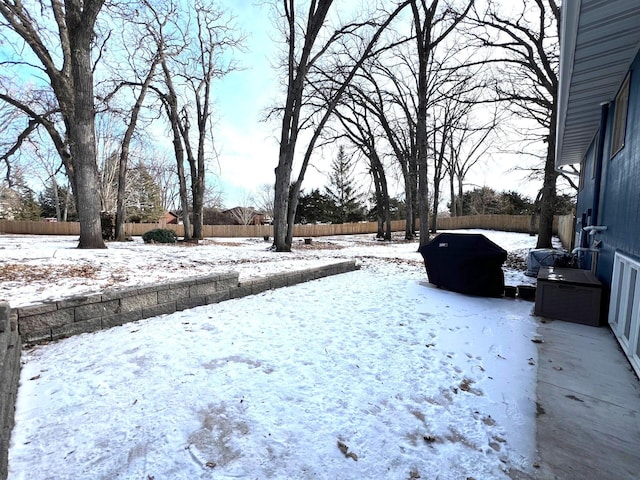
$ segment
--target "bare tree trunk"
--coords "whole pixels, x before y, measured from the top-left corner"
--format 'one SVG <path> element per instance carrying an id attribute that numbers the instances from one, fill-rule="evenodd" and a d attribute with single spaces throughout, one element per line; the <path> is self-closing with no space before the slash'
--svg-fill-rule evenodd
<path id="1" fill-rule="evenodd" d="M 427 97 L 428 93 L 427 78 L 427 66 L 431 50 L 431 23 L 437 4 L 437 0 L 432 3 L 430 9 L 425 8 L 425 18 L 421 20 L 417 4 L 415 1 L 411 3 L 413 14 L 414 25 L 416 32 L 416 36 L 418 59 L 418 75 L 417 96 L 418 100 L 416 130 L 417 160 L 418 188 L 418 216 L 420 224 L 420 246 L 425 245 L 429 240 L 428 169 L 427 158 L 428 154 L 427 123 Z"/>
<path id="2" fill-rule="evenodd" d="M 64 201 L 64 208 L 62 214 L 62 221 L 66 222 L 68 218 L 68 215 L 69 207 L 71 203 L 71 191 L 72 193 L 71 185 L 69 184 L 66 189 L 66 191 Z"/>
<path id="3" fill-rule="evenodd" d="M 53 176 L 52 174 L 51 178 L 55 208 L 56 214 L 56 219 L 58 222 L 62 221 L 59 194 L 57 181 L 54 174 Z"/>
<path id="4" fill-rule="evenodd" d="M 120 242 L 125 241 L 126 237 L 124 226 L 126 211 L 125 199 L 127 166 L 131 140 L 136 127 L 139 114 L 160 57 L 157 56 L 150 68 L 150 70 L 141 87 L 141 89 L 131 113 L 131 117 L 122 142 L 119 162 L 118 183 L 117 199 L 116 204 L 115 240 Z"/>
<path id="5" fill-rule="evenodd" d="M 454 183 L 454 175 L 453 168 L 449 168 L 449 179 L 450 201 L 450 205 L 449 209 L 451 217 L 456 217 L 457 213 L 456 205 L 457 199 L 455 192 Z"/>
<path id="6" fill-rule="evenodd" d="M 391 240 L 391 230 L 390 205 L 387 181 L 383 166 L 377 152 L 372 148 L 370 153 L 371 167 L 375 185 L 378 211 L 378 237 L 387 240 Z"/>
<path id="7" fill-rule="evenodd" d="M 553 224 L 554 209 L 556 201 L 556 182 L 558 175 L 555 169 L 555 144 L 556 108 L 554 107 L 552 112 L 547 145 L 547 156 L 545 161 L 544 176 L 540 206 L 540 213 L 537 244 L 535 248 L 552 248 Z"/>
<path id="8" fill-rule="evenodd" d="M 99 175 L 96 162 L 95 129 L 95 119 L 92 66 L 91 61 L 91 43 L 93 35 L 93 22 L 87 24 L 79 11 L 74 15 L 67 12 L 68 17 L 74 21 L 68 21 L 71 56 L 71 71 L 73 82 L 73 112 L 68 127 L 69 143 L 76 174 L 75 190 L 78 214 L 81 228 L 78 248 L 106 248 L 102 238 Z M 81 5 L 75 5 L 79 10 Z"/>
<path id="9" fill-rule="evenodd" d="M 91 50 L 96 19 L 105 0 L 71 0 L 50 2 L 54 20 L 58 28 L 60 44 L 56 46 L 56 55 L 52 55 L 46 48 L 49 38 L 43 41 L 37 24 L 21 2 L 2 0 L 0 4 L 0 12 L 10 26 L 29 46 L 47 74 L 65 124 L 65 134 L 68 141 L 69 159 L 64 143 L 53 122 L 30 110 L 28 106 L 12 102 L 45 127 L 61 155 L 75 194 L 80 224 L 80 235 L 79 248 L 105 248 L 100 221 L 100 185 L 96 160 L 95 133 L 95 117 L 93 87 L 93 66 L 91 62 Z M 62 56 L 61 69 L 54 63 L 54 56 Z"/>
<path id="10" fill-rule="evenodd" d="M 463 196 L 463 178 L 459 176 L 458 177 L 458 187 L 457 208 L 457 215 L 459 216 L 463 216 L 464 201 Z"/>
<path id="11" fill-rule="evenodd" d="M 318 0 L 317 5 L 314 1 L 309 8 L 307 26 L 300 58 L 296 60 L 296 17 L 294 0 L 283 0 L 287 21 L 289 50 L 288 55 L 288 90 L 282 122 L 278 165 L 275 170 L 274 215 L 274 244 L 276 251 L 286 252 L 291 250 L 292 231 L 297 201 L 297 196 L 293 195 L 294 205 L 291 205 L 291 176 L 295 151 L 299 130 L 299 124 L 304 85 L 311 62 L 311 52 L 333 0 Z"/>

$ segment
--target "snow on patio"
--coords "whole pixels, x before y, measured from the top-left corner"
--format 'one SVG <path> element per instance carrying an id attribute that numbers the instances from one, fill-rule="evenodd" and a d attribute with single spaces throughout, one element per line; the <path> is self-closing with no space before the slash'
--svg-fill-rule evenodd
<path id="1" fill-rule="evenodd" d="M 536 323 L 530 302 L 464 296 L 430 286 L 415 243 L 381 244 L 354 237 L 313 240 L 316 244 L 342 247 L 298 251 L 290 256 L 268 252 L 264 243 L 240 240 L 237 246 L 184 248 L 178 262 L 231 261 L 244 279 L 254 274 L 241 259 L 256 252 L 264 273 L 299 268 L 299 261 L 311 265 L 358 257 L 362 270 L 257 295 L 141 321 L 25 350 L 16 417 L 9 455 L 10 479 L 130 479 L 317 478 L 338 479 L 373 478 L 506 479 L 514 471 L 530 472 L 535 458 L 535 429 Z M 67 247 L 69 240 L 44 248 L 23 247 L 11 257 L 18 265 L 21 257 L 49 258 L 52 250 L 65 263 L 78 254 L 98 271 L 113 271 L 113 264 L 129 265 L 132 279 L 152 281 L 154 269 L 135 270 L 145 264 L 129 251 L 121 256 L 118 247 L 92 254 Z M 535 238 L 525 235 L 483 232 L 508 250 L 531 248 Z M 61 293 L 37 286 L 20 303 Z M 149 263 L 152 249 L 164 247 L 137 245 Z M 83 288 L 98 288 L 100 280 L 86 279 Z M 7 236 L 0 236 L 0 244 L 7 245 Z"/>

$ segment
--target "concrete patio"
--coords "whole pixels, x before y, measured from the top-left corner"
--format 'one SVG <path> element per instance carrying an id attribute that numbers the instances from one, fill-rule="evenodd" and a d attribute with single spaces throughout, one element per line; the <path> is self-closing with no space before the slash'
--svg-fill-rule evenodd
<path id="1" fill-rule="evenodd" d="M 537 397 L 538 408 L 537 425 L 537 444 L 540 458 L 536 478 L 548 480 L 630 480 L 640 478 L 640 383 L 608 327 L 596 327 L 544 319 L 538 331 L 544 340 L 539 346 Z"/>

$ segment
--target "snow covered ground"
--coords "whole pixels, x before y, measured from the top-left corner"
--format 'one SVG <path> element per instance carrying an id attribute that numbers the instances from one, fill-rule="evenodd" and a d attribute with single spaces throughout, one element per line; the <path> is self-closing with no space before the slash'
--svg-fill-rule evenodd
<path id="1" fill-rule="evenodd" d="M 215 240 L 198 247 L 167 247 L 112 243 L 106 251 L 79 251 L 71 237 L 24 238 L 0 235 L 0 258 L 16 272 L 16 279 L 0 283 L 2 295 L 13 306 L 100 289 L 110 285 L 135 285 L 217 271 L 239 270 L 241 279 L 353 258 L 362 266 L 359 271 L 86 334 L 25 351 L 9 459 L 10 479 L 225 479 L 229 478 L 336 479 L 506 479 L 518 472 L 530 473 L 535 459 L 536 321 L 529 301 L 467 297 L 430 286 L 415 242 L 380 243 L 368 236 L 317 238 L 309 248 L 297 244 L 293 254 L 275 254 L 260 240 Z M 532 249 L 536 238 L 514 233 L 482 232 L 509 251 Z M 521 271 L 508 271 L 507 284 L 525 281 Z M 79 266 L 87 273 L 71 276 Z"/>
<path id="2" fill-rule="evenodd" d="M 362 266 L 380 270 L 390 263 L 409 271 L 419 270 L 423 263 L 415 242 L 404 242 L 398 234 L 391 243 L 376 241 L 372 235 L 360 235 L 316 238 L 311 245 L 304 245 L 302 239 L 295 239 L 293 253 L 277 254 L 269 250 L 271 243 L 255 238 L 208 239 L 197 246 L 182 244 L 169 246 L 144 244 L 139 236 L 129 243 L 109 242 L 107 250 L 78 250 L 76 236 L 40 236 L 0 235 L 0 301 L 7 301 L 14 307 L 81 294 L 100 291 L 106 288 L 136 286 L 200 275 L 232 271 L 240 272 L 240 281 L 273 273 L 313 267 L 348 259 L 357 259 Z M 457 230 L 462 233 L 482 233 L 510 252 L 510 258 L 524 259 L 528 250 L 534 247 L 536 238 L 525 234 L 475 230 Z M 512 286 L 534 281 L 523 275 L 524 263 L 519 270 L 505 267 L 505 283 Z"/>

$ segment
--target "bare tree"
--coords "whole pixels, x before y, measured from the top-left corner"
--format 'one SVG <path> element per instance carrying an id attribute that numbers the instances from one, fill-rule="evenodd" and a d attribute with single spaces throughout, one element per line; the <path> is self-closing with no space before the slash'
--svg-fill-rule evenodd
<path id="1" fill-rule="evenodd" d="M 177 176 L 176 171 L 175 160 L 168 157 L 166 153 L 158 151 L 151 151 L 145 158 L 145 164 L 149 173 L 160 190 L 162 204 L 166 210 L 175 210 L 179 208 L 179 194 L 176 179 Z"/>
<path id="2" fill-rule="evenodd" d="M 148 9 L 142 9 L 138 8 L 133 12 L 125 8 L 121 24 L 123 55 L 126 59 L 127 73 L 130 77 L 126 77 L 120 73 L 117 67 L 113 69 L 112 80 L 116 84 L 114 90 L 108 94 L 105 103 L 109 104 L 113 97 L 122 90 L 132 93 L 135 99 L 133 106 L 129 108 L 124 108 L 122 113 L 126 127 L 124 133 L 121 137 L 119 148 L 117 192 L 115 215 L 115 241 L 126 241 L 124 226 L 126 214 L 126 197 L 128 164 L 132 140 L 136 131 L 148 90 L 156 74 L 156 70 L 161 59 L 161 52 L 157 43 L 153 42 L 153 28 L 154 13 Z M 119 61 L 118 66 L 123 64 Z"/>
<path id="3" fill-rule="evenodd" d="M 546 143 L 543 182 L 541 191 L 540 214 L 537 248 L 550 248 L 552 244 L 552 226 L 558 174 L 555 170 L 555 135 L 557 116 L 557 90 L 558 86 L 560 6 L 556 0 L 523 0 L 520 6 L 516 6 L 511 14 L 504 13 L 499 2 L 493 0 L 488 3 L 486 11 L 476 14 L 471 23 L 478 28 L 472 32 L 481 47 L 491 49 L 494 53 L 486 63 L 496 68 L 495 90 L 497 95 L 495 100 L 508 102 L 515 114 L 524 119 L 534 121 L 541 128 L 533 134 Z"/>
<path id="4" fill-rule="evenodd" d="M 205 177 L 207 156 L 214 154 L 211 143 L 212 90 L 214 81 L 238 68 L 228 55 L 228 50 L 241 46 L 242 38 L 237 36 L 228 16 L 222 11 L 203 1 L 196 1 L 183 20 L 175 9 L 156 16 L 156 41 L 159 51 L 164 86 L 149 86 L 160 96 L 172 131 L 179 181 L 185 231 L 185 239 L 202 239 L 203 211 L 206 186 Z M 184 165 L 186 159 L 192 189 L 187 193 L 187 176 Z M 188 214 L 190 210 L 193 214 L 193 234 Z M 191 15 L 195 24 L 193 30 L 189 22 Z M 189 192 L 192 202 L 189 206 Z"/>
<path id="5" fill-rule="evenodd" d="M 471 119 L 470 110 L 459 122 L 449 139 L 449 158 L 447 168 L 450 181 L 451 203 L 451 216 L 463 216 L 462 207 L 463 189 L 464 181 L 471 169 L 480 162 L 490 149 L 490 140 L 498 125 L 500 117 L 496 110 L 487 120 L 479 124 Z"/>
<path id="6" fill-rule="evenodd" d="M 287 55 L 287 93 L 282 115 L 279 158 L 276 174 L 274 202 L 274 246 L 277 251 L 291 251 L 294 219 L 302 183 L 314 149 L 323 130 L 345 90 L 366 59 L 371 55 L 375 45 L 386 28 L 410 1 L 408 0 L 401 3 L 380 22 L 372 19 L 359 23 L 346 24 L 336 29 L 323 28 L 333 0 L 311 0 L 306 16 L 298 18 L 294 0 L 283 0 L 283 13 L 288 50 Z M 357 38 L 359 45 L 365 45 L 358 61 L 350 65 L 335 65 L 330 100 L 323 105 L 311 107 L 312 113 L 303 119 L 303 107 L 308 105 L 306 101 L 310 71 L 318 72 L 321 78 L 326 79 L 326 72 L 317 68 L 320 61 L 329 56 L 335 60 L 340 55 L 330 49 L 340 44 L 348 35 Z M 299 135 L 308 126 L 312 127 L 312 133 L 303 156 L 297 179 L 292 183 L 293 167 Z M 374 31 L 367 41 L 360 32 L 365 27 Z M 302 24 L 302 32 L 297 28 Z"/>
<path id="7" fill-rule="evenodd" d="M 254 223 L 257 213 L 254 207 L 252 206 L 253 198 L 249 192 L 245 192 L 240 200 L 238 205 L 228 210 L 231 217 L 238 225 L 249 225 Z"/>
<path id="8" fill-rule="evenodd" d="M 375 115 L 369 107 L 366 95 L 359 86 L 352 85 L 347 92 L 341 104 L 336 110 L 336 115 L 344 131 L 343 135 L 350 140 L 369 162 L 369 170 L 374 186 L 378 227 L 377 237 L 386 240 L 391 240 L 391 222 L 389 193 L 385 169 L 383 164 L 377 138 L 381 136 L 377 131 L 374 123 Z"/>
<path id="9" fill-rule="evenodd" d="M 405 239 L 410 240 L 414 238 L 416 230 L 417 178 L 417 151 L 416 144 L 415 99 L 413 81 L 412 57 L 396 47 L 391 53 L 401 61 L 388 62 L 376 59 L 361 71 L 360 97 L 364 102 L 363 106 L 374 115 L 382 130 L 385 139 L 400 169 L 404 183 L 405 201 Z"/>
<path id="10" fill-rule="evenodd" d="M 261 210 L 265 214 L 273 220 L 274 209 L 273 205 L 274 197 L 274 188 L 273 184 L 264 184 L 258 187 L 254 195 L 254 202 L 257 208 Z"/>
<path id="11" fill-rule="evenodd" d="M 458 12 L 449 5 L 439 8 L 439 0 L 432 0 L 428 6 L 426 0 L 413 0 L 411 4 L 417 49 L 418 64 L 417 85 L 416 137 L 417 151 L 418 179 L 418 215 L 420 223 L 420 246 L 429 242 L 428 227 L 429 221 L 428 188 L 428 142 L 427 131 L 428 85 L 428 67 L 433 50 L 451 34 L 468 13 L 475 1 L 469 0 L 463 10 Z"/>
<path id="12" fill-rule="evenodd" d="M 32 12 L 20 1 L 0 0 L 0 13 L 6 21 L 5 26 L 17 34 L 39 62 L 37 67 L 27 58 L 22 56 L 22 46 L 18 44 L 13 45 L 13 53 L 19 58 L 16 64 L 19 68 L 35 68 L 45 75 L 57 103 L 55 110 L 59 111 L 64 123 L 64 132 L 61 136 L 56 129 L 55 124 L 50 118 L 31 109 L 28 104 L 6 93 L 1 94 L 0 98 L 20 109 L 32 120 L 44 126 L 50 134 L 59 152 L 69 152 L 69 158 L 62 157 L 76 197 L 81 230 L 78 248 L 105 248 L 101 231 L 98 169 L 96 164 L 94 112 L 93 75 L 94 66 L 91 57 L 91 47 L 96 38 L 95 25 L 99 13 L 105 0 L 52 0 L 48 8 L 43 3 Z M 52 32 L 46 27 L 50 24 L 57 26 L 57 32 Z"/>

